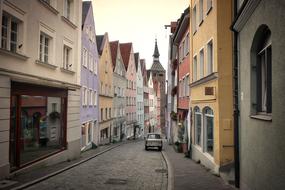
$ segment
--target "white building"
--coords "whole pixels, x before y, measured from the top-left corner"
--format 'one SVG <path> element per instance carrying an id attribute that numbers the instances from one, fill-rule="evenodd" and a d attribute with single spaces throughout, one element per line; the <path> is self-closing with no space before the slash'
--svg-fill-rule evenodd
<path id="1" fill-rule="evenodd" d="M 0 53 L 0 110 L 0 135 L 1 139 L 0 146 L 0 178 L 6 177 L 10 174 L 28 166 L 33 167 L 39 164 L 45 165 L 79 157 L 80 153 L 80 78 L 81 38 L 81 13 L 82 5 L 81 1 L 59 0 L 41 0 L 33 1 L 11 0 L 0 0 L 0 24 L 1 28 L 0 33 L 1 42 Z"/>
<path id="2" fill-rule="evenodd" d="M 144 128 L 144 107 L 143 86 L 143 82 L 142 69 L 139 56 L 139 52 L 134 54 L 135 58 L 136 72 L 137 72 L 136 77 L 136 116 L 138 129 L 137 130 L 138 135 L 141 135 Z"/>

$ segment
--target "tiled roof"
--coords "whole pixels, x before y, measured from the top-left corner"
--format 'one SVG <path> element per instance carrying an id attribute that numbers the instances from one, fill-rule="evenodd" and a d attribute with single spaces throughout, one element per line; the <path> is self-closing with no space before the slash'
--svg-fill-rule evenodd
<path id="1" fill-rule="evenodd" d="M 113 70 L 113 72 L 116 66 L 116 59 L 118 50 L 119 42 L 120 41 L 112 41 L 114 42 L 110 42 L 111 56 L 112 58 Z"/>
<path id="2" fill-rule="evenodd" d="M 154 61 L 150 69 L 150 70 L 155 71 L 165 71 L 165 70 L 159 61 Z"/>
<path id="3" fill-rule="evenodd" d="M 139 57 L 139 53 L 137 52 L 138 53 L 134 53 L 135 61 L 136 72 L 138 69 Z"/>
<path id="4" fill-rule="evenodd" d="M 82 3 L 82 26 L 85 22 L 85 20 L 88 13 L 89 9 L 91 5 L 91 1 L 85 1 L 83 2 Z"/>
<path id="5" fill-rule="evenodd" d="M 121 54 L 126 70 L 128 69 L 129 60 L 132 46 L 132 43 L 120 43 L 120 48 Z"/>
<path id="6" fill-rule="evenodd" d="M 96 35 L 96 39 L 98 52 L 101 56 L 102 52 L 103 47 L 102 46 L 104 38 L 104 35 Z"/>

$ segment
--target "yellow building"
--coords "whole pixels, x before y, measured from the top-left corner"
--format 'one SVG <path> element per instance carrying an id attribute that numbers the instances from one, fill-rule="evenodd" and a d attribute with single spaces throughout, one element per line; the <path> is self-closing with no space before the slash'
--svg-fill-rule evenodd
<path id="1" fill-rule="evenodd" d="M 100 117 L 99 127 L 100 131 L 98 135 L 99 135 L 99 144 L 104 144 L 109 143 L 111 139 L 110 136 L 112 132 L 111 130 L 112 128 L 112 117 L 113 89 L 113 75 L 112 62 L 110 46 L 109 42 L 108 35 L 106 32 L 104 35 L 100 35 L 96 36 L 97 45 L 99 54 L 100 55 L 99 68 L 99 82 L 100 86 L 99 101 L 99 119 Z"/>
<path id="2" fill-rule="evenodd" d="M 191 76 L 190 85 L 190 109 L 192 113 L 192 123 L 191 127 L 192 145 L 192 158 L 209 168 L 216 173 L 220 173 L 225 166 L 232 163 L 234 155 L 233 128 L 233 112 L 232 75 L 232 34 L 230 30 L 232 15 L 232 1 L 226 0 L 190 0 L 190 6 L 191 12 L 190 21 L 191 27 L 190 31 L 191 35 L 190 40 L 190 56 L 191 60 L 190 69 Z"/>

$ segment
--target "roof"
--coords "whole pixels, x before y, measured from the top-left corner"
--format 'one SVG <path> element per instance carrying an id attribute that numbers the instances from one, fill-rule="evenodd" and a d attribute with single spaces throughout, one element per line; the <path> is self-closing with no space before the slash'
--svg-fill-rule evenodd
<path id="1" fill-rule="evenodd" d="M 155 71 L 165 71 L 165 70 L 159 61 L 154 61 L 150 69 L 150 70 Z"/>
<path id="2" fill-rule="evenodd" d="M 147 80 L 149 80 L 150 76 L 151 70 L 147 70 Z"/>
<path id="3" fill-rule="evenodd" d="M 129 61 L 132 45 L 132 43 L 120 43 L 120 48 L 121 54 L 125 68 L 126 68 L 127 71 L 128 68 Z"/>
<path id="4" fill-rule="evenodd" d="M 96 35 L 96 39 L 98 52 L 101 56 L 103 49 L 102 51 L 103 47 L 102 46 L 104 38 L 104 35 Z"/>
<path id="5" fill-rule="evenodd" d="M 157 43 L 157 39 L 155 39 L 155 47 L 153 57 L 158 58 L 159 58 L 160 55 L 158 49 Z"/>
<path id="6" fill-rule="evenodd" d="M 144 74 L 146 71 L 145 59 L 140 59 L 140 61 L 142 73 L 144 76 Z"/>
<path id="7" fill-rule="evenodd" d="M 89 9 L 90 8 L 92 4 L 91 5 L 91 1 L 85 1 L 83 2 L 82 3 L 82 26 L 85 22 L 85 20 L 88 13 Z"/>
<path id="8" fill-rule="evenodd" d="M 138 53 L 134 53 L 135 61 L 136 72 L 138 69 L 139 57 L 139 53 L 137 52 Z"/>
<path id="9" fill-rule="evenodd" d="M 116 59 L 118 50 L 119 42 L 120 41 L 112 41 L 111 43 L 110 41 L 111 56 L 112 58 L 113 70 L 113 72 L 116 66 Z"/>

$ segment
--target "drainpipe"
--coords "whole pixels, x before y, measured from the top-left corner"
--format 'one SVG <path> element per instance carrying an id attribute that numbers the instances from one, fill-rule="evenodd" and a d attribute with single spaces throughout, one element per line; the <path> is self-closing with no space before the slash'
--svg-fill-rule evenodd
<path id="1" fill-rule="evenodd" d="M 234 116 L 234 150 L 235 170 L 235 185 L 238 189 L 240 186 L 240 164 L 239 145 L 239 83 L 238 72 L 239 74 L 238 65 L 238 32 L 236 31 L 232 28 L 233 32 L 234 32 L 233 47 L 233 79 L 234 85 L 233 83 L 234 89 Z M 234 0 L 234 3 L 233 8 L 234 18 L 236 18 L 237 14 L 237 0 Z"/>

